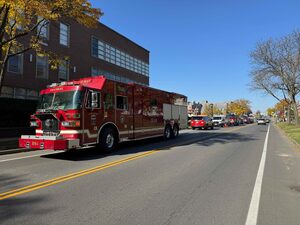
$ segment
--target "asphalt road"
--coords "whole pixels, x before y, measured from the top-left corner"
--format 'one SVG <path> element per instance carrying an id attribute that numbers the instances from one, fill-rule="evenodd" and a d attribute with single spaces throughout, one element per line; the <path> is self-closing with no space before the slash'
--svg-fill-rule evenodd
<path id="1" fill-rule="evenodd" d="M 159 139 L 122 144 L 113 155 L 101 155 L 94 149 L 71 153 L 37 151 L 0 156 L 0 224 L 55 224 L 59 225 L 63 224 L 148 225 L 193 225 L 255 225 L 300 225 L 300 152 L 271 124 L 269 131 L 267 126 L 248 125 L 247 126 L 205 131 L 191 130 L 183 131 L 178 139 L 165 142 Z"/>

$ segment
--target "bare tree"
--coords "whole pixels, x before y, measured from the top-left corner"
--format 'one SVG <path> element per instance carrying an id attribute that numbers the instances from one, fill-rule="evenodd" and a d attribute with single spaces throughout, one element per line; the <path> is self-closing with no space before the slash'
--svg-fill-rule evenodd
<path id="1" fill-rule="evenodd" d="M 300 31 L 296 31 L 282 38 L 275 40 L 271 39 L 263 42 L 259 42 L 254 51 L 250 55 L 253 67 L 250 75 L 252 80 L 251 83 L 252 88 L 256 90 L 262 90 L 275 98 L 279 101 L 285 99 L 293 109 L 295 117 L 295 124 L 299 124 L 297 105 L 296 98 L 300 91 Z"/>

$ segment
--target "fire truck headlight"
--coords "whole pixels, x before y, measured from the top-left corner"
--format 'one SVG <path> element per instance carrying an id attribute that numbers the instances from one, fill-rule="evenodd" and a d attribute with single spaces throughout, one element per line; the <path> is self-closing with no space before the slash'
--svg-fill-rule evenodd
<path id="1" fill-rule="evenodd" d="M 67 127 L 80 127 L 80 121 L 76 121 L 78 120 L 74 121 L 62 121 L 62 126 Z"/>
<path id="2" fill-rule="evenodd" d="M 35 121 L 30 121 L 30 127 L 38 127 L 38 123 Z"/>

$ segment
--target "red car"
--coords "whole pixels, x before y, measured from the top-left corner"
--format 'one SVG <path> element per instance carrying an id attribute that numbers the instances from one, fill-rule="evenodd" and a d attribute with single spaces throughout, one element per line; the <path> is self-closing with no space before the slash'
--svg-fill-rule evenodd
<path id="1" fill-rule="evenodd" d="M 192 128 L 193 129 L 197 129 L 195 128 L 202 129 L 208 129 L 208 128 L 212 129 L 214 128 L 213 123 L 211 118 L 207 116 L 194 116 L 191 118 L 191 122 L 190 124 Z"/>
<path id="2" fill-rule="evenodd" d="M 235 115 L 227 115 L 226 118 L 229 122 L 229 125 L 234 126 L 238 126 L 239 124 L 238 117 Z"/>

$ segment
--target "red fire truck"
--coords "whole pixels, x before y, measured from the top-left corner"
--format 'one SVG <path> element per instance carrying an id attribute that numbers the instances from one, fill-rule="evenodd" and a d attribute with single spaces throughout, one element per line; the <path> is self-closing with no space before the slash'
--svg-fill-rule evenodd
<path id="1" fill-rule="evenodd" d="M 36 149 L 65 150 L 83 148 L 93 145 L 97 145 L 102 151 L 111 152 L 119 142 L 141 139 L 158 136 L 164 136 L 166 140 L 179 135 L 179 129 L 187 127 L 187 97 L 179 94 L 167 92 L 136 84 L 127 84 L 110 80 L 102 76 L 85 78 L 75 81 L 55 83 L 40 92 L 40 100 L 35 114 L 31 116 L 30 125 L 36 128 L 36 135 L 22 135 L 19 141 L 19 147 Z"/>

